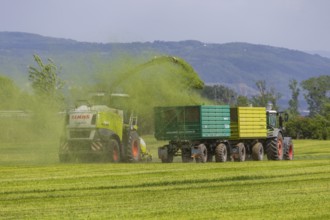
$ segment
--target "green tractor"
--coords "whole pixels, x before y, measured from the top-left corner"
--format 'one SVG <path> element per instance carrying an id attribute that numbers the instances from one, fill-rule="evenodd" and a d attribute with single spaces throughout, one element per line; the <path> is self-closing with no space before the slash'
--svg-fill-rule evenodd
<path id="1" fill-rule="evenodd" d="M 59 151 L 59 158 L 60 162 L 73 162 L 77 161 L 84 162 L 91 162 L 95 161 L 104 162 L 128 162 L 151 161 L 152 158 L 146 147 L 145 143 L 141 137 L 139 137 L 137 130 L 137 116 L 133 114 L 129 114 L 121 110 L 109 107 L 105 105 L 91 105 L 86 102 L 84 102 L 73 109 L 68 111 L 66 115 L 65 126 L 65 133 L 61 139 Z M 103 96 L 103 94 L 99 95 L 97 96 Z"/>
<path id="2" fill-rule="evenodd" d="M 294 146 L 291 137 L 284 137 L 286 131 L 283 125 L 283 121 L 288 121 L 288 114 L 284 112 L 277 112 L 276 110 L 272 110 L 272 106 L 270 103 L 267 107 L 266 115 L 267 113 L 267 135 L 268 137 L 266 145 L 266 152 L 268 160 L 293 160 L 294 154 Z"/>

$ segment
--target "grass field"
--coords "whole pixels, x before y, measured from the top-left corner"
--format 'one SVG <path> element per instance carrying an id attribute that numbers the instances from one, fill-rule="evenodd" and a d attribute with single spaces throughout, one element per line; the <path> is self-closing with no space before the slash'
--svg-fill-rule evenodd
<path id="1" fill-rule="evenodd" d="M 57 142 L 18 143 L 14 144 L 6 143 L 0 144 L 0 219 L 181 219 L 330 219 L 330 141 L 317 141 L 303 140 L 295 141 L 295 161 L 259 161 L 195 164 L 196 163 L 182 164 L 179 159 L 171 164 L 162 164 L 157 158 L 157 146 L 162 145 L 149 136 L 145 138 L 154 157 L 153 163 L 128 164 L 59 164 L 57 157 Z"/>

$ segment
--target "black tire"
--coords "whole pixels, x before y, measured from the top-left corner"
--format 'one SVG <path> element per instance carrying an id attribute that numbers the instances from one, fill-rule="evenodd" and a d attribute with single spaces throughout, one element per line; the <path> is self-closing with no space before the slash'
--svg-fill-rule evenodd
<path id="1" fill-rule="evenodd" d="M 173 161 L 174 156 L 172 154 L 168 154 L 168 157 L 164 159 L 161 159 L 162 163 L 172 163 Z"/>
<path id="2" fill-rule="evenodd" d="M 126 148 L 126 156 L 127 162 L 138 162 L 141 160 L 141 156 L 140 141 L 139 137 L 136 131 L 131 131 L 129 136 L 129 140 L 127 145 Z"/>
<path id="3" fill-rule="evenodd" d="M 237 144 L 237 145 L 239 153 L 239 157 L 238 157 L 237 161 L 242 162 L 244 162 L 246 158 L 246 151 L 245 147 L 243 143 L 241 143 Z"/>
<path id="4" fill-rule="evenodd" d="M 182 158 L 182 162 L 184 163 L 188 163 L 193 161 L 193 158 L 191 156 L 191 149 L 186 147 L 184 148 L 182 148 L 182 156 L 181 154 Z"/>
<path id="5" fill-rule="evenodd" d="M 205 145 L 203 144 L 199 144 L 198 147 L 198 151 L 201 152 L 198 158 L 197 156 L 195 159 L 196 163 L 203 163 L 207 162 L 207 149 Z"/>
<path id="6" fill-rule="evenodd" d="M 227 149 L 225 144 L 221 143 L 216 147 L 215 152 L 215 161 L 218 162 L 226 162 L 227 160 Z"/>
<path id="7" fill-rule="evenodd" d="M 169 145 L 165 145 L 162 147 L 158 149 L 166 152 L 166 154 L 160 157 L 160 158 L 163 164 L 164 163 L 171 163 L 173 162 L 174 154 L 169 151 L 169 147 L 170 147 Z"/>
<path id="8" fill-rule="evenodd" d="M 120 162 L 121 159 L 120 154 L 121 156 L 120 150 L 120 146 L 117 140 L 115 139 L 110 139 L 109 143 L 110 149 L 110 161 L 116 163 Z"/>
<path id="9" fill-rule="evenodd" d="M 208 151 L 207 158 L 207 162 L 213 162 L 213 153 Z"/>
<path id="10" fill-rule="evenodd" d="M 263 160 L 264 150 L 262 144 L 259 142 L 258 142 L 255 144 L 254 145 L 252 149 L 252 159 L 256 161 L 261 161 Z"/>
<path id="11" fill-rule="evenodd" d="M 292 140 L 292 138 L 288 137 L 284 137 L 284 147 L 285 145 L 283 159 L 286 160 L 293 160 L 294 158 L 294 146 Z"/>
<path id="12" fill-rule="evenodd" d="M 268 142 L 267 151 L 267 156 L 268 160 L 282 160 L 283 158 L 283 147 L 284 149 L 283 137 L 281 133 L 279 131 L 278 136 L 272 139 Z"/>

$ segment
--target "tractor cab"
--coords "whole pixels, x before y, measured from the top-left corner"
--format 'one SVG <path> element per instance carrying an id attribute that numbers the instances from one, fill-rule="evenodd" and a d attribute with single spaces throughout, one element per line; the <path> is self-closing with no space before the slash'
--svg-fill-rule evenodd
<path id="1" fill-rule="evenodd" d="M 278 128 L 282 129 L 283 127 L 283 122 L 287 122 L 289 117 L 287 112 L 279 112 L 275 110 L 272 109 L 272 105 L 273 104 L 269 103 L 266 110 L 267 120 L 267 129 L 273 129 Z"/>

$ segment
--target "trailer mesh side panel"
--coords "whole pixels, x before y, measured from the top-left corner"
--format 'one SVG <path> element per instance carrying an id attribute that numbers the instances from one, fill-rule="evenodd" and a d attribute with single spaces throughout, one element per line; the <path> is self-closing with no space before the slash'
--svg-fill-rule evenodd
<path id="1" fill-rule="evenodd" d="M 175 107 L 157 107 L 154 109 L 155 117 L 155 137 L 159 140 L 190 140 L 206 138 L 213 138 L 230 137 L 230 110 L 229 106 L 177 106 Z"/>

